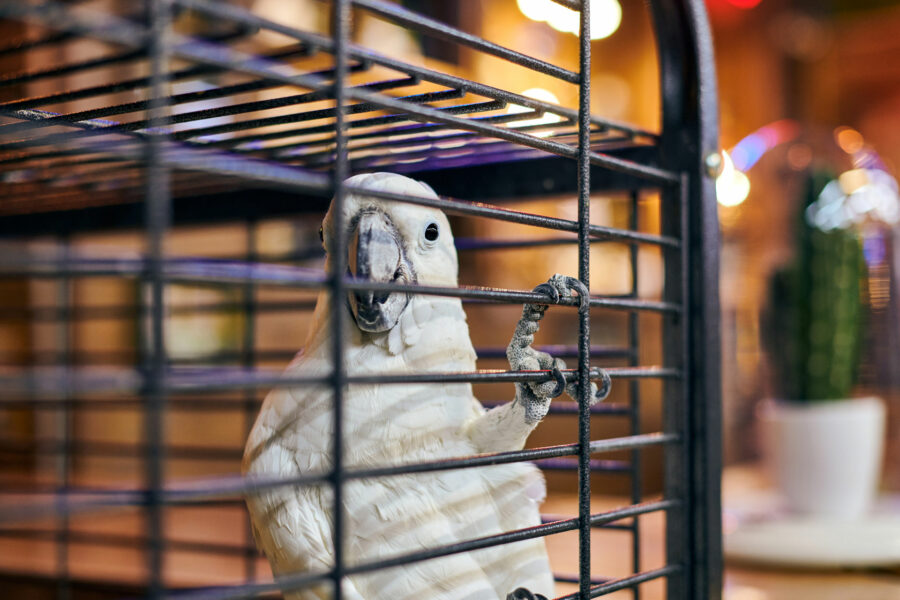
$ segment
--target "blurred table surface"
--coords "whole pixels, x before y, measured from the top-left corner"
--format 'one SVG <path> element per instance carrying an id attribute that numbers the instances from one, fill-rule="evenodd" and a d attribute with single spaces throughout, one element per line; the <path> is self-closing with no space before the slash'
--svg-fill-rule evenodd
<path id="1" fill-rule="evenodd" d="M 725 587 L 723 596 L 724 600 L 900 600 L 900 564 L 891 569 L 853 570 L 803 570 L 771 568 L 746 564 L 735 564 L 726 560 L 725 567 Z M 735 502 L 743 496 L 770 489 L 769 483 L 758 465 L 741 465 L 724 469 L 722 485 L 723 506 L 727 508 L 731 502 Z"/>

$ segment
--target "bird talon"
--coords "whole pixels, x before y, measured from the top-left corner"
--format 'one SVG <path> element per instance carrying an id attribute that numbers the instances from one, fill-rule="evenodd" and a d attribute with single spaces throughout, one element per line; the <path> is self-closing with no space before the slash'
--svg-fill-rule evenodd
<path id="1" fill-rule="evenodd" d="M 599 373 L 602 383 L 598 388 L 594 396 L 594 402 L 598 402 L 604 400 L 609 395 L 611 388 L 611 378 L 605 369 L 599 369 Z"/>
<path id="2" fill-rule="evenodd" d="M 557 384 L 556 388 L 551 392 L 550 397 L 555 398 L 563 394 L 566 389 L 567 382 L 563 373 L 558 367 L 554 366 L 552 370 L 552 374 L 556 380 Z"/>
<path id="3" fill-rule="evenodd" d="M 575 291 L 579 298 L 580 303 L 579 308 L 579 313 L 584 313 L 588 312 L 590 305 L 590 292 L 586 285 L 576 278 L 566 276 L 564 279 L 566 284 L 571 290 Z"/>
<path id="4" fill-rule="evenodd" d="M 559 291 L 553 285 L 548 282 L 540 284 L 533 289 L 533 292 L 546 295 L 551 299 L 551 303 L 555 304 L 559 302 L 560 296 Z"/>

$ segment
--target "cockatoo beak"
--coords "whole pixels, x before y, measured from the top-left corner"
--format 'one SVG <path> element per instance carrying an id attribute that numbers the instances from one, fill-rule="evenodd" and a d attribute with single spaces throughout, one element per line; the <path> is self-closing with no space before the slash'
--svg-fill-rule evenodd
<path id="1" fill-rule="evenodd" d="M 378 209 L 369 209 L 360 213 L 349 243 L 348 267 L 351 275 L 360 279 L 378 282 L 411 283 L 415 281 L 414 271 L 405 256 L 401 235 L 388 215 Z M 381 332 L 390 330 L 396 325 L 409 302 L 409 294 L 402 292 L 374 291 L 351 291 L 348 298 L 350 309 L 359 328 L 368 332 Z"/>

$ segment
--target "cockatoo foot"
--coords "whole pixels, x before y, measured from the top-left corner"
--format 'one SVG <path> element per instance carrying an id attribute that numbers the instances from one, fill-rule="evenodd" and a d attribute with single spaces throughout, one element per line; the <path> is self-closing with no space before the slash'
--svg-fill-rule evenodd
<path id="1" fill-rule="evenodd" d="M 531 592 L 525 588 L 517 588 L 516 590 L 507 595 L 506 600 L 547 600 L 546 596 L 540 594 L 536 594 Z"/>
<path id="2" fill-rule="evenodd" d="M 587 311 L 590 299 L 588 289 L 577 279 L 563 275 L 556 274 L 546 282 L 535 287 L 533 291 L 547 296 L 548 304 L 524 304 L 522 314 L 507 350 L 507 357 L 512 371 L 538 370 L 551 370 L 554 375 L 554 380 L 541 382 L 517 383 L 517 399 L 524 403 L 526 423 L 535 423 L 543 418 L 549 410 L 550 401 L 565 392 L 574 399 L 579 399 L 579 384 L 574 380 L 567 383 L 561 371 L 566 368 L 565 362 L 546 353 L 535 350 L 531 346 L 534 340 L 534 334 L 539 330 L 539 323 L 550 303 L 558 303 L 561 298 L 568 298 L 575 292 L 580 298 L 580 311 Z M 591 405 L 606 397 L 609 391 L 609 376 L 602 370 L 603 385 L 599 392 L 596 383 L 590 382 Z"/>

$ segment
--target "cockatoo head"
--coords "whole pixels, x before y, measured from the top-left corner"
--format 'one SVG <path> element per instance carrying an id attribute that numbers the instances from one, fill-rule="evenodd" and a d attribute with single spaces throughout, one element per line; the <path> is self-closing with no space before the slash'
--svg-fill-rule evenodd
<path id="1" fill-rule="evenodd" d="M 441 210 L 433 208 L 376 198 L 357 192 L 348 192 L 343 201 L 344 223 L 347 229 L 347 263 L 350 276 L 373 281 L 440 286 L 456 286 L 458 271 L 457 256 L 448 220 Z M 359 329 L 368 332 L 382 332 L 390 330 L 396 325 L 410 302 L 410 294 L 405 292 L 367 291 L 351 291 L 348 295 L 349 307 Z M 435 192 L 426 184 L 393 173 L 373 173 L 353 176 L 344 182 L 349 186 L 399 194 L 437 198 Z M 326 251 L 334 238 L 333 204 L 324 218 L 321 231 Z M 326 258 L 326 270 L 333 258 Z"/>

